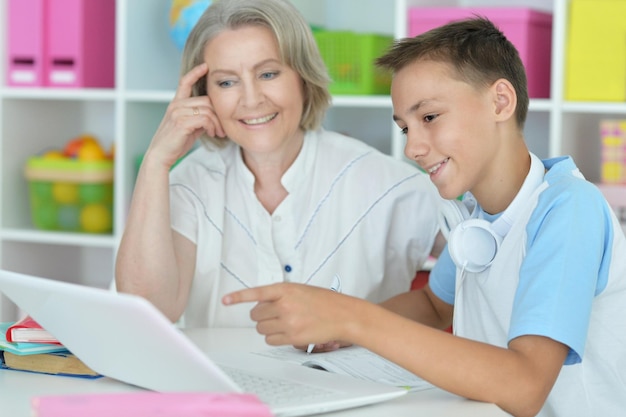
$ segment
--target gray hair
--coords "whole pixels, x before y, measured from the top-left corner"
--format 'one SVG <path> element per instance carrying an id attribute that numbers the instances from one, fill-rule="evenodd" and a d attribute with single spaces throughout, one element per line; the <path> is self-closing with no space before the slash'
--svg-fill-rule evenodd
<path id="1" fill-rule="evenodd" d="M 299 127 L 305 130 L 315 130 L 320 126 L 331 101 L 331 96 L 328 90 L 329 78 L 328 73 L 310 28 L 299 11 L 288 0 L 214 0 L 210 7 L 205 11 L 190 33 L 183 51 L 181 73 L 185 74 L 198 65 L 204 62 L 204 53 L 207 44 L 221 32 L 247 26 L 255 25 L 267 27 L 273 32 L 277 40 L 280 55 L 283 62 L 298 73 L 303 81 L 304 97 L 303 112 Z M 192 96 L 207 95 L 206 77 L 204 77 L 193 86 Z M 216 138 L 206 138 L 218 145 L 224 139 Z"/>

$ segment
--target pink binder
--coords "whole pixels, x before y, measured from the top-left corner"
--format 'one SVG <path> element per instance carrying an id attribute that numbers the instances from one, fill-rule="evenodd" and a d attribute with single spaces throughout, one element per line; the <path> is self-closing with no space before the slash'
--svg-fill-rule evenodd
<path id="1" fill-rule="evenodd" d="M 9 0 L 7 14 L 8 31 L 7 36 L 7 64 L 6 83 L 10 86 L 44 86 L 45 66 L 44 36 L 45 30 L 45 6 L 46 0 Z"/>
<path id="2" fill-rule="evenodd" d="M 48 23 L 46 41 L 47 59 L 46 72 L 46 85 L 56 87 L 85 87 L 108 88 L 114 87 L 115 61 L 115 0 L 46 0 L 48 4 L 47 9 L 47 17 Z"/>

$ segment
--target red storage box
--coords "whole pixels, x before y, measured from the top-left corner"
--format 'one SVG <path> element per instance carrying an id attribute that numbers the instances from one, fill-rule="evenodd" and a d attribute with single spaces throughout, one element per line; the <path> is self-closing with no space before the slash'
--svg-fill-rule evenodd
<path id="1" fill-rule="evenodd" d="M 410 8 L 409 13 L 409 36 L 412 37 L 449 22 L 479 15 L 487 18 L 493 22 L 517 48 L 527 73 L 529 96 L 533 98 L 548 98 L 550 93 L 551 44 L 552 32 L 552 14 L 525 8 L 497 7 L 428 7 L 426 8 Z"/>

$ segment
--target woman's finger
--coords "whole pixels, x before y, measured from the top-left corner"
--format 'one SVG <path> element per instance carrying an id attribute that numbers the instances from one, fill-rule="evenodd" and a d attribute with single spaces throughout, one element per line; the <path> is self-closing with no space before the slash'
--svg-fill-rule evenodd
<path id="1" fill-rule="evenodd" d="M 207 63 L 202 63 L 193 68 L 187 73 L 180 78 L 178 87 L 175 94 L 174 99 L 179 99 L 191 97 L 192 89 L 195 83 L 199 81 L 203 77 L 207 74 L 208 68 Z"/>
<path id="2" fill-rule="evenodd" d="M 200 123 L 209 137 L 226 137 L 225 132 L 220 122 L 208 96 L 197 96 L 185 99 L 180 99 L 176 101 L 176 111 L 179 117 L 190 119 Z"/>
<path id="3" fill-rule="evenodd" d="M 227 136 L 226 135 L 224 130 L 211 104 L 203 106 L 197 106 L 192 109 L 192 113 L 196 116 L 202 118 L 204 122 L 203 125 L 208 136 L 213 137 L 219 137 L 223 138 Z M 205 96 L 204 98 L 209 98 Z M 209 103 L 211 102 L 207 100 Z"/>

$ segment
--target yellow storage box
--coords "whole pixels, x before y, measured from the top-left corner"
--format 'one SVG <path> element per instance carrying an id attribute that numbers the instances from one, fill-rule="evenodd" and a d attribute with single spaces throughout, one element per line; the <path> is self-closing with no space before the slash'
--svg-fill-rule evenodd
<path id="1" fill-rule="evenodd" d="M 572 101 L 605 101 L 609 102 L 626 101 L 626 0 L 570 0 L 570 17 L 566 51 L 567 55 L 566 62 L 565 99 Z"/>

